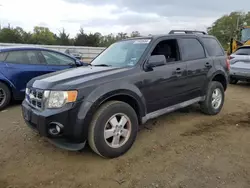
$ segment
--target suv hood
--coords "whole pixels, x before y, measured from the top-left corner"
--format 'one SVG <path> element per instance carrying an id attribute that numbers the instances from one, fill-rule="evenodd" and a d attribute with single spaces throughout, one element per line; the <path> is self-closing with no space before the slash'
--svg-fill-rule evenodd
<path id="1" fill-rule="evenodd" d="M 68 69 L 47 74 L 37 77 L 31 80 L 27 85 L 28 87 L 32 87 L 42 89 L 59 89 L 57 88 L 66 89 L 76 86 L 76 85 L 88 82 L 96 79 L 100 79 L 99 83 L 104 80 L 102 78 L 118 73 L 123 72 L 131 68 L 105 67 L 85 66 L 83 67 Z"/>

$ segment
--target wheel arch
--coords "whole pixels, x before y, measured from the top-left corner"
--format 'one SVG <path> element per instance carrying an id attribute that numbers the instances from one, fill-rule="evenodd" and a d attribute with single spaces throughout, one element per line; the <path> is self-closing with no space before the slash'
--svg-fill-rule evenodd
<path id="1" fill-rule="evenodd" d="M 221 83 L 224 89 L 224 91 L 226 91 L 228 83 L 228 79 L 227 79 L 225 74 L 221 71 L 219 71 L 214 74 L 213 75 L 211 78 L 211 81 L 216 81 Z"/>

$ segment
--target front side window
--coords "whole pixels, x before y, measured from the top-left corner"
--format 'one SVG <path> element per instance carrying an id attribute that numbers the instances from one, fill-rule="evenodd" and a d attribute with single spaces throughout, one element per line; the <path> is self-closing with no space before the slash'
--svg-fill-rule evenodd
<path id="1" fill-rule="evenodd" d="M 109 47 L 103 52 L 95 59 L 91 62 L 91 65 L 98 66 L 98 65 L 109 66 L 120 67 L 133 66 L 137 63 L 148 46 L 149 42 L 150 44 L 151 39 L 132 39 L 134 40 L 129 40 L 117 42 L 113 44 Z"/>
<path id="2" fill-rule="evenodd" d="M 64 55 L 58 53 L 47 51 L 42 51 L 42 53 L 48 65 L 70 65 L 75 64 L 75 61 L 72 59 Z"/>
<path id="3" fill-rule="evenodd" d="M 180 45 L 182 49 L 182 59 L 185 60 L 193 60 L 205 58 L 205 52 L 203 47 L 199 41 L 197 39 L 193 38 L 183 38 L 181 39 L 180 40 Z"/>

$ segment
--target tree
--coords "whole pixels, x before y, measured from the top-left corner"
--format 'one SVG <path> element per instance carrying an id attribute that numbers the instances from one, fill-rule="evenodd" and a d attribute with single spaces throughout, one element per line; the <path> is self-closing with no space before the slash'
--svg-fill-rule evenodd
<path id="1" fill-rule="evenodd" d="M 74 44 L 77 46 L 85 46 L 87 40 L 87 36 L 84 32 L 83 28 L 80 28 L 79 32 L 76 37 L 75 40 Z"/>
<path id="2" fill-rule="evenodd" d="M 55 42 L 59 45 L 69 45 L 74 44 L 70 42 L 72 42 L 69 37 L 69 34 L 66 33 L 64 27 L 62 31 L 61 30 L 58 37 L 56 34 L 56 41 L 58 42 Z"/>
<path id="3" fill-rule="evenodd" d="M 56 39 L 53 32 L 52 32 L 48 29 L 50 28 L 44 27 L 35 26 L 33 31 L 32 38 L 32 42 L 35 44 L 46 44 L 50 45 L 52 44 L 56 44 Z"/>
<path id="4" fill-rule="evenodd" d="M 21 33 L 19 28 L 11 28 L 9 24 L 7 28 L 5 28 L 1 29 L 0 32 L 0 42 L 7 43 L 21 43 L 23 42 L 22 33 Z"/>
<path id="5" fill-rule="evenodd" d="M 227 48 L 229 42 L 232 37 L 236 37 L 238 33 L 237 27 L 241 25 L 246 21 L 249 23 L 250 23 L 250 13 L 244 14 L 246 13 L 240 12 L 233 12 L 228 15 L 225 15 L 218 19 L 213 23 L 211 27 L 208 28 L 208 33 L 217 37 L 218 39 L 222 44 L 225 49 Z"/>
<path id="6" fill-rule="evenodd" d="M 140 37 L 141 36 L 139 32 L 140 31 L 133 31 L 130 36 L 133 37 Z"/>

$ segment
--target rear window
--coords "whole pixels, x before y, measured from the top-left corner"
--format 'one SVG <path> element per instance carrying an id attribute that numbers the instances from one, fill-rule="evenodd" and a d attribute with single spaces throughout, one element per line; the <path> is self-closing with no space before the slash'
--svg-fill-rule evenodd
<path id="1" fill-rule="evenodd" d="M 7 55 L 8 54 L 4 52 L 0 52 L 0 61 L 2 62 L 6 60 Z"/>
<path id="2" fill-rule="evenodd" d="M 211 56 L 224 56 L 225 54 L 224 50 L 222 48 L 217 40 L 213 38 L 203 38 L 204 45 L 207 50 L 207 51 L 210 57 Z"/>
<path id="3" fill-rule="evenodd" d="M 250 55 L 250 47 L 248 48 L 241 48 L 237 50 L 234 54 L 237 55 Z"/>

